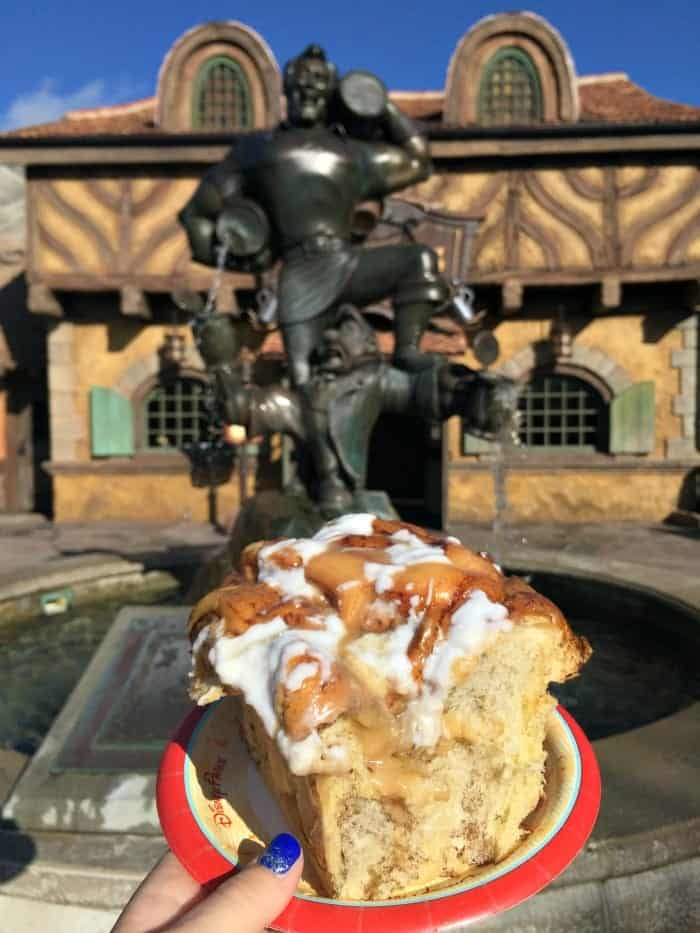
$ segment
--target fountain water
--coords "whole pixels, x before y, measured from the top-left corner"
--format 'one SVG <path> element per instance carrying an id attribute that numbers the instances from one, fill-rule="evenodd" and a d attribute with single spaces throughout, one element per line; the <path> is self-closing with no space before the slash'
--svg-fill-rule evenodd
<path id="1" fill-rule="evenodd" d="M 503 551 L 503 534 L 507 522 L 509 505 L 507 493 L 507 470 L 520 444 L 518 430 L 518 394 L 508 385 L 507 390 L 495 394 L 492 406 L 492 419 L 500 424 L 494 443 L 494 453 L 491 465 L 494 489 L 494 516 L 492 522 L 492 528 L 494 539 L 493 556 L 497 563 L 502 563 Z"/>
<path id="2" fill-rule="evenodd" d="M 209 288 L 206 303 L 202 312 L 203 316 L 214 312 L 216 309 L 218 297 L 221 287 L 228 254 L 230 250 L 230 240 L 225 236 L 221 239 L 221 243 L 216 248 L 217 262 L 214 275 Z"/>

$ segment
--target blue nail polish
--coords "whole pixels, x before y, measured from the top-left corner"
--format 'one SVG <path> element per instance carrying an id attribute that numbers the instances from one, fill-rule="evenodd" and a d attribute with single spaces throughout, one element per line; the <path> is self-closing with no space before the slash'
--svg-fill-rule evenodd
<path id="1" fill-rule="evenodd" d="M 282 833 L 275 837 L 268 845 L 259 860 L 259 864 L 280 875 L 287 873 L 300 857 L 301 851 L 300 845 L 295 837 L 287 833 Z"/>

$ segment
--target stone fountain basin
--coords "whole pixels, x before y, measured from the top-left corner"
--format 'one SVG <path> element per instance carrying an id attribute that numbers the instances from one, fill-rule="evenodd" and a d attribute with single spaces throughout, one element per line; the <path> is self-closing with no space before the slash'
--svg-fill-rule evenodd
<path id="1" fill-rule="evenodd" d="M 531 574 L 535 585 L 560 603 L 576 628 L 589 635 L 598 656 L 588 685 L 583 677 L 562 688 L 562 701 L 591 734 L 602 772 L 603 796 L 600 817 L 589 843 L 571 867 L 540 894 L 514 910 L 478 925 L 480 930 L 596 930 L 695 929 L 700 920 L 695 881 L 700 864 L 700 757 L 696 749 L 700 720 L 697 684 L 700 632 L 700 591 L 696 597 L 686 576 L 665 570 L 656 576 L 657 587 L 635 583 L 631 568 L 613 564 L 571 567 L 566 558 L 529 552 L 526 564 L 512 550 L 503 560 L 512 573 Z M 174 685 L 183 683 L 187 661 L 180 636 L 188 610 L 174 607 L 132 607 L 121 611 L 101 647 L 4 809 L 5 829 L 0 843 L 0 869 L 7 879 L 1 894 L 117 910 L 163 847 L 154 806 L 154 770 L 158 750 L 181 715 Z M 125 657 L 156 666 L 156 690 L 145 691 L 123 676 Z M 119 705 L 120 715 L 100 719 L 100 700 L 111 693 L 107 709 Z M 151 703 L 150 714 L 135 716 L 132 702 Z M 639 578 L 653 577 L 648 568 L 635 567 Z M 152 645 L 139 656 L 139 643 Z"/>

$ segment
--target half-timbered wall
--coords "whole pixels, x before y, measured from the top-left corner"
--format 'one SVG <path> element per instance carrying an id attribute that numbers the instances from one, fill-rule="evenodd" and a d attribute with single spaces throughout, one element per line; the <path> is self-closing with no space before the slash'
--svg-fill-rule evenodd
<path id="1" fill-rule="evenodd" d="M 500 282 L 515 278 L 526 284 L 570 284 L 601 281 L 611 275 L 626 281 L 689 279 L 700 276 L 700 170 L 697 164 L 680 165 L 555 167 L 461 173 L 446 168 L 414 191 L 414 197 L 445 210 L 481 220 L 471 253 L 470 280 L 475 283 Z"/>
<path id="2" fill-rule="evenodd" d="M 80 289 L 84 290 L 117 288 L 129 284 L 157 291 L 169 288 L 173 278 L 184 275 L 190 262 L 189 250 L 184 232 L 177 221 L 177 213 L 191 195 L 198 181 L 194 178 L 115 177 L 78 180 L 70 178 L 34 179 L 29 184 L 30 212 L 29 216 L 30 262 L 28 273 L 31 283 L 41 282 L 52 288 Z"/>
<path id="3" fill-rule="evenodd" d="M 444 167 L 411 195 L 441 212 L 479 219 L 479 227 L 471 249 L 470 268 L 463 270 L 474 284 L 518 280 L 522 285 L 596 283 L 612 277 L 620 281 L 689 280 L 700 276 L 700 169 L 694 164 L 650 166 L 600 166 L 457 172 Z M 127 284 L 148 291 L 168 291 L 184 282 L 203 288 L 211 273 L 191 263 L 186 239 L 176 216 L 195 188 L 197 178 L 117 177 L 86 180 L 52 178 L 29 181 L 29 281 L 53 289 L 118 289 Z"/>

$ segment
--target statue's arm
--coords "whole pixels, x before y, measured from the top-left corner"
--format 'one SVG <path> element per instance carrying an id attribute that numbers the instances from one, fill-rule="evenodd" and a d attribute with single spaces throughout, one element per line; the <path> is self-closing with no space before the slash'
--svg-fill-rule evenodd
<path id="1" fill-rule="evenodd" d="M 216 233 L 217 220 L 231 199 L 242 194 L 242 179 L 232 152 L 225 160 L 209 169 L 204 176 L 192 197 L 178 215 L 187 235 L 193 259 L 208 265 L 216 265 L 217 260 L 216 251 L 217 240 Z"/>
<path id="2" fill-rule="evenodd" d="M 389 413 L 400 414 L 409 413 L 428 418 L 434 418 L 439 417 L 434 389 L 435 385 L 435 376 L 432 370 L 427 370 L 424 378 L 417 378 L 416 374 L 411 373 L 391 367 L 387 367 L 383 377 L 382 410 Z"/>
<path id="3" fill-rule="evenodd" d="M 428 139 L 411 119 L 407 116 L 392 102 L 388 101 L 383 120 L 382 129 L 384 138 L 382 142 L 371 143 L 367 145 L 368 171 L 366 197 L 380 197 L 427 179 L 432 171 Z"/>
<path id="4" fill-rule="evenodd" d="M 428 420 L 442 421 L 456 414 L 462 418 L 467 430 L 492 440 L 512 418 L 517 405 L 518 389 L 512 380 L 445 361 L 441 364 L 415 373 L 408 373 L 389 367 L 384 375 L 383 390 L 383 411 L 416 414 Z"/>

